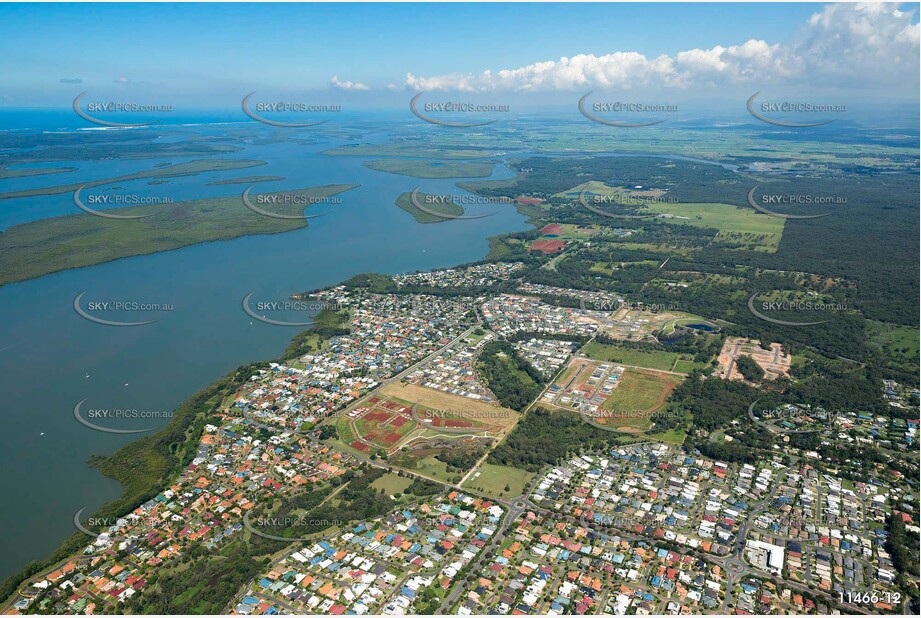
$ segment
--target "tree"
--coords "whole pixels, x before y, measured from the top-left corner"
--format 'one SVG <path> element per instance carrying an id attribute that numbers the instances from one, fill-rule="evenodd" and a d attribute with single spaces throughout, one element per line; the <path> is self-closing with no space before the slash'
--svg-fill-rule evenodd
<path id="1" fill-rule="evenodd" d="M 750 356 L 740 355 L 735 359 L 735 366 L 745 379 L 751 382 L 759 382 L 764 378 L 765 372 Z"/>

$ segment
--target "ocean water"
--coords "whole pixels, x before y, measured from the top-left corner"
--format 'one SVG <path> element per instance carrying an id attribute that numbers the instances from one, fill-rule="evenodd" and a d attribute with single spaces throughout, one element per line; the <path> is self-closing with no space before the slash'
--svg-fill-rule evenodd
<path id="1" fill-rule="evenodd" d="M 363 157 L 328 157 L 319 153 L 342 141 L 323 138 L 319 144 L 304 145 L 288 143 L 253 146 L 223 158 L 265 159 L 267 166 L 174 179 L 151 187 L 146 180 L 120 184 L 117 191 L 170 196 L 176 201 L 198 197 L 240 194 L 246 185 L 205 186 L 210 180 L 255 175 L 279 175 L 287 180 L 257 185 L 258 191 L 300 188 L 321 184 L 350 183 L 362 186 L 340 195 L 342 203 L 313 207 L 329 213 L 310 221 L 309 227 L 284 234 L 243 237 L 52 274 L 41 278 L 0 287 L 0 380 L 4 392 L 0 438 L 0 488 L 5 498 L 0 514 L 0 577 L 8 576 L 28 561 L 45 556 L 73 531 L 73 514 L 84 507 L 88 513 L 121 494 L 119 486 L 84 464 L 90 455 L 110 453 L 137 437 L 97 432 L 79 424 L 73 417 L 74 404 L 85 399 L 84 407 L 169 411 L 202 387 L 243 363 L 276 358 L 299 329 L 255 322 L 241 310 L 241 298 L 253 291 L 257 300 L 285 300 L 290 294 L 337 283 L 360 272 L 397 273 L 446 267 L 482 258 L 488 251 L 487 237 L 530 227 L 511 206 L 500 206 L 497 216 L 422 225 L 393 204 L 397 196 L 419 185 L 427 192 L 460 193 L 453 180 L 425 180 L 373 171 L 361 165 Z M 72 306 L 75 297 L 85 291 L 84 300 L 165 303 L 173 309 L 142 318 L 159 320 L 143 327 L 119 328 L 96 324 L 79 317 Z M 80 172 L 47 176 L 37 182 L 0 181 L 0 191 L 110 177 L 150 167 L 161 160 L 126 161 L 73 162 Z M 75 212 L 71 194 L 0 201 L 0 227 Z M 165 419 L 118 420 L 117 428 L 157 428 L 169 421 Z M 61 129 L 62 120 L 52 117 L 19 124 L 43 130 Z M 512 171 L 497 164 L 492 178 L 511 178 Z M 470 206 L 470 214 L 496 209 L 491 206 Z M 133 320 L 139 316 L 118 314 L 105 318 Z M 387 140 L 386 132 L 379 132 L 373 139 Z"/>

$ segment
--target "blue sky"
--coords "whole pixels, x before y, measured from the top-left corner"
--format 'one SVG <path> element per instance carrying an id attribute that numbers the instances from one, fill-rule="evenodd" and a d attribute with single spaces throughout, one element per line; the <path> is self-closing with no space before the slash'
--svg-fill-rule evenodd
<path id="1" fill-rule="evenodd" d="M 0 40 L 0 106 L 65 105 L 82 89 L 105 97 L 129 91 L 134 95 L 159 96 L 201 104 L 217 104 L 223 97 L 255 90 L 276 92 L 341 91 L 381 93 L 425 89 L 501 91 L 572 90 L 585 86 L 617 88 L 651 73 L 648 63 L 663 55 L 674 61 L 648 87 L 678 87 L 688 94 L 703 92 L 711 96 L 752 74 L 749 58 L 763 58 L 763 66 L 778 66 L 781 60 L 794 67 L 798 56 L 812 56 L 817 48 L 832 56 L 842 54 L 822 43 L 814 44 L 808 20 L 829 5 L 815 3 L 716 4 L 235 4 L 1 4 L 0 15 L 4 35 Z M 917 68 L 917 4 L 891 5 L 916 14 L 907 21 L 884 14 L 870 17 L 890 24 L 893 34 L 904 30 L 906 23 L 915 24 L 906 44 Z M 834 13 L 819 34 L 833 41 L 850 16 Z M 646 59 L 624 78 L 618 74 L 624 62 L 610 54 L 636 53 Z M 871 49 L 864 55 L 877 64 L 897 51 Z M 495 76 L 499 70 L 521 71 L 521 76 L 505 81 Z M 559 61 L 580 55 L 588 59 L 574 68 Z M 808 68 L 798 67 L 800 81 L 812 83 Z M 892 78 L 890 87 L 896 95 L 905 81 Z M 881 72 L 872 66 L 860 67 L 873 77 Z M 539 67 L 548 61 L 556 63 L 550 73 Z M 573 70 L 585 72 L 573 82 L 568 76 Z M 791 52 L 786 48 L 798 40 L 806 42 Z M 761 48 L 745 43 L 751 41 L 766 42 Z M 737 53 L 719 51 L 741 45 Z M 704 50 L 700 59 L 687 51 Z"/>

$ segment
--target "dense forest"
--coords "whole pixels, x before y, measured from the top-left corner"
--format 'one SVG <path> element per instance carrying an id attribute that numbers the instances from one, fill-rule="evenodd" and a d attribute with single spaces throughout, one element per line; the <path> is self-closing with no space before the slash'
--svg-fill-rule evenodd
<path id="1" fill-rule="evenodd" d="M 738 356 L 735 361 L 735 367 L 747 381 L 755 383 L 759 382 L 764 378 L 765 374 L 764 370 L 749 356 L 743 354 Z"/>
<path id="2" fill-rule="evenodd" d="M 891 554 L 894 565 L 898 574 L 896 582 L 903 591 L 917 600 L 919 595 L 917 586 L 915 582 L 919 574 L 919 538 L 917 533 L 910 533 L 907 529 L 899 511 L 894 511 L 887 519 L 886 530 L 889 536 L 886 540 L 885 548 Z"/>
<path id="3" fill-rule="evenodd" d="M 520 411 L 532 402 L 539 394 L 545 379 L 540 372 L 522 358 L 509 342 L 503 340 L 486 343 L 477 359 L 478 372 L 500 403 L 505 407 Z"/>
<path id="4" fill-rule="evenodd" d="M 539 471 L 544 465 L 556 463 L 568 455 L 574 453 L 627 443 L 630 439 L 611 432 L 602 431 L 584 421 L 580 415 L 563 411 L 553 412 L 537 406 L 523 418 L 505 440 L 491 452 L 487 460 L 490 463 L 515 467 L 534 472 Z"/>
<path id="5" fill-rule="evenodd" d="M 444 462 L 447 466 L 448 472 L 454 473 L 469 471 L 483 455 L 485 452 L 485 446 L 470 447 L 472 448 L 455 447 L 438 452 L 434 457 L 438 460 Z"/>
<path id="6" fill-rule="evenodd" d="M 613 186 L 641 185 L 664 189 L 679 202 L 721 202 L 747 209 L 747 191 L 760 182 L 765 193 L 843 196 L 847 203 L 834 204 L 832 215 L 817 219 L 787 222 L 777 252 L 743 251 L 713 240 L 718 230 L 646 220 L 617 220 L 618 227 L 636 230 L 626 249 L 619 240 L 595 238 L 591 246 L 574 249 L 552 269 L 530 270 L 526 278 L 536 283 L 586 289 L 602 289 L 636 296 L 636 300 L 654 303 L 676 302 L 692 313 L 733 322 L 732 334 L 785 343 L 796 348 L 812 348 L 832 358 L 837 355 L 879 365 L 882 352 L 867 342 L 867 319 L 918 328 L 919 269 L 916 257 L 918 233 L 917 206 L 919 199 L 917 177 L 897 173 L 884 176 L 755 178 L 714 165 L 652 157 L 530 157 L 518 165 L 524 172 L 514 181 L 465 183 L 465 187 L 485 195 L 512 197 L 528 195 L 546 199 L 543 212 L 546 221 L 612 226 L 612 221 L 580 207 L 574 197 L 554 197 L 591 179 Z M 813 275 L 824 281 L 818 288 L 827 299 L 848 309 L 827 314 L 828 323 L 806 329 L 769 323 L 752 315 L 746 306 L 750 295 L 768 290 L 813 291 Z M 687 272 L 705 273 L 725 278 L 710 278 L 683 288 L 666 288 L 654 284 L 657 280 L 682 277 Z M 917 384 L 916 367 L 895 368 L 897 378 Z M 590 268 L 598 262 L 622 265 L 604 278 Z M 796 212 L 820 214 L 820 206 L 810 206 Z M 671 257 L 663 268 L 657 265 Z M 645 259 L 657 264 L 642 264 Z"/>

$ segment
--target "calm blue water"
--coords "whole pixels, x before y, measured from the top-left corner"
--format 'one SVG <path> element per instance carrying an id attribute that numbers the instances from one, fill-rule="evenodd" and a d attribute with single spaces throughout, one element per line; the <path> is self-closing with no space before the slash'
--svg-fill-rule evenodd
<path id="1" fill-rule="evenodd" d="M 253 175 L 280 175 L 288 180 L 257 185 L 263 191 L 339 183 L 362 185 L 342 195 L 342 203 L 322 207 L 329 215 L 311 220 L 308 228 L 292 232 L 204 244 L 170 252 L 131 258 L 0 287 L 0 374 L 3 384 L 5 429 L 0 438 L 0 491 L 5 498 L 0 514 L 0 577 L 7 576 L 29 560 L 45 556 L 72 532 L 72 514 L 86 506 L 90 512 L 120 494 L 120 487 L 84 464 L 89 455 L 110 453 L 134 438 L 97 432 L 79 425 L 73 418 L 73 405 L 86 397 L 86 407 L 171 410 L 190 395 L 240 364 L 277 357 L 298 329 L 251 322 L 241 309 L 241 298 L 253 291 L 256 299 L 283 300 L 293 293 L 334 284 L 363 271 L 393 273 L 446 267 L 482 258 L 487 253 L 489 236 L 528 228 L 523 217 L 507 206 L 496 217 L 422 225 L 393 204 L 399 194 L 421 184 L 425 192 L 460 192 L 451 180 L 428 181 L 368 170 L 357 157 L 327 157 L 317 153 L 340 142 L 326 140 L 318 145 L 277 144 L 249 147 L 229 158 L 264 159 L 268 166 L 175 179 L 153 187 L 142 181 L 121 184 L 121 191 L 173 196 L 176 201 L 197 197 L 239 194 L 245 186 L 205 187 L 208 180 Z M 138 328 L 110 328 L 81 319 L 71 307 L 75 296 L 86 290 L 85 300 L 124 300 L 172 304 L 174 310 L 157 314 L 158 322 Z M 82 172 L 47 176 L 38 182 L 0 181 L 0 191 L 108 177 L 152 167 L 158 160 L 132 161 L 73 162 Z M 70 193 L 65 195 L 0 201 L 0 227 L 75 212 Z M 120 428 L 157 427 L 168 421 L 147 419 L 108 425 Z M 498 165 L 493 178 L 510 178 L 511 171 Z M 474 206 L 466 208 L 472 214 L 496 207 Z M 120 314 L 104 316 L 111 319 L 138 319 Z"/>
<path id="2" fill-rule="evenodd" d="M 693 324 L 686 324 L 684 325 L 686 328 L 699 330 L 709 332 L 713 332 L 718 329 L 713 325 L 701 323 L 697 323 Z"/>

